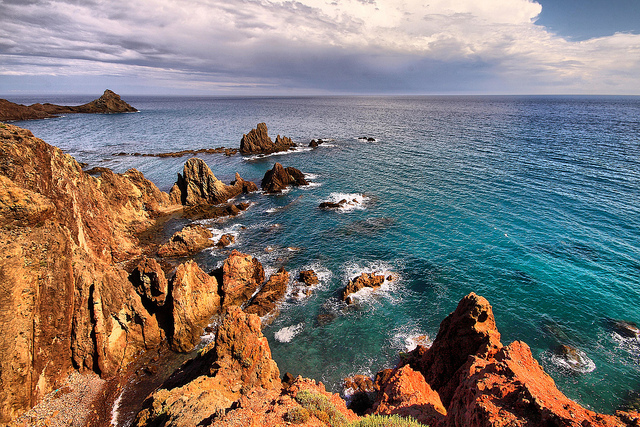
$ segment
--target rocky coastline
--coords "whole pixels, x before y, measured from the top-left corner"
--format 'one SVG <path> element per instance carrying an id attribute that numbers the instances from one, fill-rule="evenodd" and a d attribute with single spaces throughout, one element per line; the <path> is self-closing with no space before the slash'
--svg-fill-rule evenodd
<path id="1" fill-rule="evenodd" d="M 85 172 L 71 156 L 33 136 L 29 130 L 0 123 L 0 246 L 4 259 L 0 267 L 0 320 L 3 330 L 0 340 L 0 425 L 111 425 L 105 411 L 134 366 L 152 375 L 159 353 L 189 353 L 200 344 L 203 329 L 212 327 L 216 337 L 164 379 L 144 400 L 135 418 L 135 426 L 246 426 L 251 425 L 356 426 L 369 416 L 404 417 L 406 425 L 463 426 L 640 426 L 640 413 L 619 411 L 614 415 L 596 414 L 565 397 L 535 359 L 523 341 L 502 345 L 490 302 L 474 293 L 464 296 L 453 313 L 444 319 L 431 347 L 421 345 L 401 357 L 397 366 L 378 372 L 375 378 L 360 377 L 349 380 L 354 393 L 350 404 L 312 379 L 281 375 L 262 330 L 284 297 L 291 277 L 284 267 L 267 278 L 260 262 L 250 255 L 233 250 L 219 269 L 206 272 L 188 256 L 214 244 L 203 227 L 188 225 L 165 242 L 150 238 L 168 217 L 179 215 L 190 218 L 234 215 L 249 206 L 229 200 L 241 194 L 258 190 L 255 184 L 238 177 L 229 185 L 220 182 L 202 159 L 188 159 L 170 194 L 164 193 L 134 168 L 120 175 L 104 169 L 96 177 Z M 353 278 L 344 290 L 344 300 L 363 288 L 374 289 L 393 277 L 373 275 Z M 273 166 L 280 185 L 296 185 L 288 179 L 299 175 Z M 81 408 L 63 405 L 76 392 L 86 395 Z M 319 280 L 313 271 L 300 272 L 300 281 L 312 286 Z M 45 404 L 49 410 L 41 418 L 24 414 Z M 84 388 L 91 383 L 91 394 Z"/>
<path id="2" fill-rule="evenodd" d="M 75 106 L 64 106 L 47 103 L 38 103 L 27 106 L 11 102 L 5 99 L 0 99 L 0 121 L 14 121 L 52 118 L 67 114 L 101 114 L 114 113 L 137 112 L 138 110 L 122 100 L 120 96 L 107 88 L 102 96 L 86 104 Z"/>

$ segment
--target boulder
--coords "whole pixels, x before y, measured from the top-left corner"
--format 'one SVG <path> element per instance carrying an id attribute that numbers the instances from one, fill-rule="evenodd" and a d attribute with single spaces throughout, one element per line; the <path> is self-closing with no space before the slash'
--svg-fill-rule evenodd
<path id="1" fill-rule="evenodd" d="M 202 159 L 196 158 L 191 158 L 185 164 L 183 168 L 183 173 L 178 175 L 177 181 L 171 189 L 170 196 L 172 202 L 188 206 L 207 205 L 214 205 L 222 203 L 241 194 L 257 191 L 257 187 L 254 183 L 243 180 L 237 173 L 235 180 L 230 185 L 226 185 L 217 179 L 209 167 Z"/>
<path id="2" fill-rule="evenodd" d="M 265 173 L 261 183 L 261 188 L 267 193 L 279 193 L 287 187 L 291 185 L 293 186 L 308 185 L 308 182 L 306 181 L 302 172 L 295 168 L 291 167 L 284 168 L 280 163 L 275 163 L 274 167 Z"/>
<path id="3" fill-rule="evenodd" d="M 200 225 L 190 224 L 174 234 L 168 242 L 160 246 L 158 250 L 158 256 L 163 257 L 179 257 L 186 256 L 197 253 L 206 248 L 214 246 L 212 239 L 213 235 L 210 230 Z"/>
<path id="4" fill-rule="evenodd" d="M 342 292 L 341 299 L 348 304 L 355 303 L 351 295 L 367 287 L 375 289 L 380 287 L 384 283 L 385 279 L 385 275 L 377 275 L 373 273 L 362 273 L 361 275 L 349 280 L 349 282 Z"/>
<path id="5" fill-rule="evenodd" d="M 302 270 L 299 274 L 298 281 L 304 283 L 309 286 L 314 286 L 318 284 L 319 284 L 319 280 L 314 270 Z"/>
<path id="6" fill-rule="evenodd" d="M 232 409 L 232 404 L 252 392 L 274 391 L 274 399 L 280 392 L 281 386 L 278 367 L 272 359 L 267 340 L 262 334 L 260 320 L 257 316 L 245 313 L 237 307 L 229 307 L 219 326 L 215 341 L 203 348 L 194 359 L 187 362 L 146 399 L 134 422 L 134 426 L 146 426 L 169 425 L 180 427 L 184 426 L 209 425 Z M 263 401 L 265 394 L 258 394 L 263 398 L 252 401 Z"/>
<path id="7" fill-rule="evenodd" d="M 283 299 L 286 293 L 289 280 L 289 273 L 285 271 L 284 267 L 281 267 L 278 272 L 271 275 L 269 279 L 252 300 L 245 310 L 245 312 L 255 314 L 261 317 L 271 314 L 270 320 L 277 316 L 278 312 L 277 304 Z"/>
<path id="8" fill-rule="evenodd" d="M 129 276 L 129 280 L 131 281 L 139 295 L 156 306 L 159 307 L 163 306 L 167 297 L 168 289 L 168 282 L 162 269 L 159 263 L 154 258 L 143 257 L 131 274 Z"/>
<path id="9" fill-rule="evenodd" d="M 256 259 L 250 255 L 241 253 L 234 249 L 222 266 L 220 271 L 214 273 L 223 280 L 222 281 L 223 309 L 235 305 L 239 306 L 248 301 L 255 292 L 263 283 L 265 279 L 265 274 L 261 263 Z"/>
<path id="10" fill-rule="evenodd" d="M 268 135 L 266 123 L 259 123 L 256 129 L 252 129 L 248 134 L 244 134 L 241 140 L 240 147 L 241 154 L 269 154 L 282 151 L 286 151 L 297 146 L 292 142 L 290 138 L 277 136 L 275 144 Z"/>
<path id="11" fill-rule="evenodd" d="M 372 406 L 375 400 L 377 390 L 374 387 L 374 383 L 370 377 L 363 375 L 355 375 L 351 377 L 345 378 L 343 382 L 343 392 L 349 402 L 347 407 L 359 415 L 364 415 Z"/>
<path id="12" fill-rule="evenodd" d="M 223 234 L 220 238 L 216 245 L 217 247 L 222 248 L 226 247 L 234 243 L 235 242 L 235 238 L 233 235 L 229 234 Z"/>
<path id="13" fill-rule="evenodd" d="M 218 284 L 216 278 L 202 271 L 195 261 L 189 261 L 178 266 L 172 282 L 172 292 L 173 306 L 172 310 L 173 326 L 173 332 L 170 343 L 173 350 L 181 352 L 190 352 L 200 341 L 204 326 L 209 323 L 213 315 L 220 311 L 220 297 L 218 293 Z"/>

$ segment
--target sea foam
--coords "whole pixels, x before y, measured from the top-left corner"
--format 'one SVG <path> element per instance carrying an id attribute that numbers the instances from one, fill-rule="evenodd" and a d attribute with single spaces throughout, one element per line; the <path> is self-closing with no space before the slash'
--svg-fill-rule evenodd
<path id="1" fill-rule="evenodd" d="M 284 343 L 288 343 L 297 335 L 302 331 L 304 327 L 304 323 L 300 323 L 292 326 L 285 327 L 275 332 L 274 337 L 277 341 Z"/>

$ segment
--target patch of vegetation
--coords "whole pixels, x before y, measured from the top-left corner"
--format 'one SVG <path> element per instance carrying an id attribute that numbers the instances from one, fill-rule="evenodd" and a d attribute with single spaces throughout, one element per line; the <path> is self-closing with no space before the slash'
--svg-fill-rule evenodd
<path id="1" fill-rule="evenodd" d="M 361 419 L 361 420 L 352 423 L 347 427 L 426 427 L 425 425 L 420 423 L 413 419 L 409 418 L 404 418 L 397 415 L 388 416 L 384 415 L 372 415 Z"/>
<path id="2" fill-rule="evenodd" d="M 343 414 L 338 411 L 333 403 L 325 396 L 319 393 L 316 393 L 305 390 L 301 390 L 297 394 L 295 398 L 298 403 L 312 415 L 331 427 L 347 427 L 349 423 Z"/>
<path id="3" fill-rule="evenodd" d="M 302 407 L 296 406 L 296 407 L 289 409 L 285 415 L 285 420 L 294 424 L 304 424 L 309 420 L 310 414 L 308 410 Z"/>
<path id="4" fill-rule="evenodd" d="M 7 125 L 1 122 L 0 123 L 0 128 L 5 129 L 7 128 Z"/>

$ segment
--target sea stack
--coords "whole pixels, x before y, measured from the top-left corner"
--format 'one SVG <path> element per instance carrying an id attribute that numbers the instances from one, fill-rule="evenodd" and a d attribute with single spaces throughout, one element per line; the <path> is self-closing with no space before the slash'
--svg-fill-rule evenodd
<path id="1" fill-rule="evenodd" d="M 274 143 L 268 135 L 267 127 L 265 123 L 259 123 L 256 129 L 252 129 L 248 134 L 244 134 L 241 140 L 240 147 L 240 152 L 243 154 L 271 154 L 277 152 L 286 151 L 296 147 L 296 144 L 289 138 L 278 135 Z"/>

